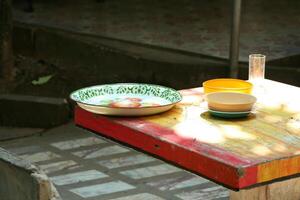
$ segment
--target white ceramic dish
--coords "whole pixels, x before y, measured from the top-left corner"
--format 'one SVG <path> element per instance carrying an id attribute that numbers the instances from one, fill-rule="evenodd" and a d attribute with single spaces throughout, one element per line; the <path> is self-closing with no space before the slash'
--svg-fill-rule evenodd
<path id="1" fill-rule="evenodd" d="M 99 114 L 119 116 L 135 116 L 150 115 L 155 114 L 166 111 L 172 108 L 176 103 L 180 102 L 182 98 L 179 92 L 173 89 L 167 87 L 156 85 L 149 84 L 127 83 L 120 83 L 116 84 L 110 84 L 94 86 L 80 89 L 72 93 L 70 96 L 71 99 L 77 102 L 80 107 L 91 112 Z"/>
<path id="2" fill-rule="evenodd" d="M 214 93 L 210 93 L 205 96 L 205 98 L 208 104 L 208 108 L 211 110 L 226 112 L 239 112 L 250 111 L 256 101 L 256 97 L 252 95 L 240 93 L 228 92 L 216 92 Z"/>

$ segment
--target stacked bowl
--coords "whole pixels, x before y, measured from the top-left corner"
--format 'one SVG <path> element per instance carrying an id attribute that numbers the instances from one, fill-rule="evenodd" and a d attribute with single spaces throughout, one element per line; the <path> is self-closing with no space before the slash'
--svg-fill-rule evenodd
<path id="1" fill-rule="evenodd" d="M 214 116 L 225 118 L 236 118 L 245 117 L 249 115 L 256 101 L 256 97 L 254 97 L 251 93 L 253 85 L 250 83 L 242 80 L 236 79 L 214 79 L 204 82 L 203 85 L 205 94 L 205 98 L 208 104 L 208 108 L 210 113 Z"/>

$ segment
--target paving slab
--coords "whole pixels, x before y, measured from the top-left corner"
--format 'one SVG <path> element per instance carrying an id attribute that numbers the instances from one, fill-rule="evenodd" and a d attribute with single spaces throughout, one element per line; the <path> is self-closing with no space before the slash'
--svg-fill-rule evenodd
<path id="1" fill-rule="evenodd" d="M 19 155 L 24 159 L 34 163 L 48 175 L 64 200 L 82 200 L 86 199 L 93 200 L 223 200 L 228 199 L 229 191 L 225 188 L 205 179 L 173 166 L 150 156 L 121 145 L 96 135 L 88 131 L 75 126 L 72 122 L 43 132 L 40 134 L 14 140 L 0 142 L 0 147 Z"/>
<path id="2" fill-rule="evenodd" d="M 0 141 L 2 140 L 6 140 L 15 139 L 21 137 L 25 137 L 40 133 L 45 129 L 35 128 L 25 128 L 7 127 L 0 127 Z"/>

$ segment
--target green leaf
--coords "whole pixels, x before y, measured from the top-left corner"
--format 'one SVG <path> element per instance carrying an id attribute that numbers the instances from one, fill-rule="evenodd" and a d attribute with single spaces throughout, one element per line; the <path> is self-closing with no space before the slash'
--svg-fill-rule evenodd
<path id="1" fill-rule="evenodd" d="M 42 85 L 47 83 L 53 76 L 54 75 L 46 75 L 48 76 L 43 76 L 38 78 L 37 80 L 33 80 L 32 83 L 34 85 Z"/>

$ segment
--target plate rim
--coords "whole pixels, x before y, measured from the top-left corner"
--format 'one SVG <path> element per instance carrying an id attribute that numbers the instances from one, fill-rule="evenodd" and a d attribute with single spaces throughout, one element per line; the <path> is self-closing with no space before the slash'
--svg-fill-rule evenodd
<path id="1" fill-rule="evenodd" d="M 75 100 L 72 96 L 75 93 L 85 89 L 101 86 L 121 85 L 142 85 L 142 84 L 146 85 L 162 87 L 162 88 L 169 89 L 178 94 L 180 98 L 178 101 L 169 104 L 163 105 L 153 106 L 149 106 L 137 108 L 134 109 L 155 108 L 168 106 L 177 104 L 178 103 L 181 101 L 182 101 L 183 98 L 179 91 L 176 90 L 172 88 L 156 84 L 140 83 L 114 83 L 110 84 L 107 84 L 95 85 L 82 88 L 76 90 L 70 93 L 69 98 L 77 103 L 85 104 L 85 105 L 98 107 L 114 109 L 122 108 L 123 109 L 133 109 L 132 107 L 115 107 L 117 108 L 111 107 L 100 105 L 91 104 L 82 102 L 82 101 Z"/>

